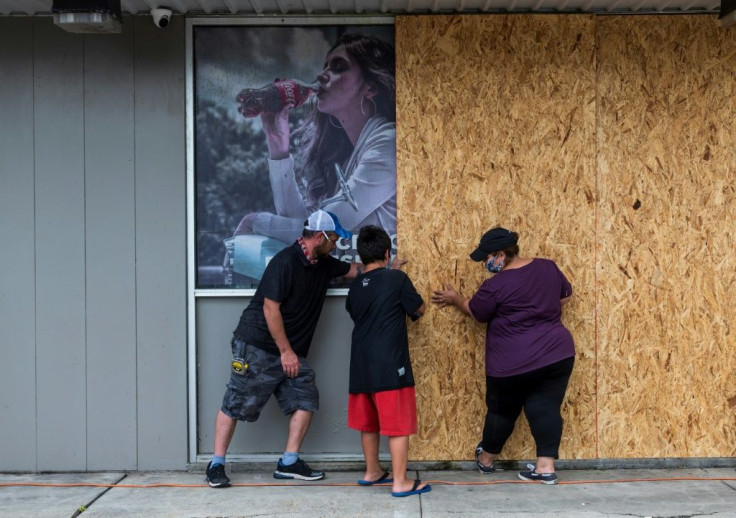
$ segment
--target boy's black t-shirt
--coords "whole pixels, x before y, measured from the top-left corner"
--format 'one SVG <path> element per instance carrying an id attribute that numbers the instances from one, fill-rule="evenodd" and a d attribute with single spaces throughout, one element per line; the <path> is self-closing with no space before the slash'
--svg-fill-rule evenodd
<path id="1" fill-rule="evenodd" d="M 292 245 L 278 252 L 268 264 L 254 296 L 241 315 L 240 320 L 234 334 L 248 343 L 275 354 L 280 354 L 268 328 L 263 310 L 264 297 L 281 303 L 280 308 L 287 337 L 295 354 L 306 358 L 331 279 L 346 275 L 350 269 L 350 264 L 339 260 L 331 256 L 320 258 L 316 264 L 309 263 L 298 241 Z"/>
<path id="2" fill-rule="evenodd" d="M 424 302 L 417 292 L 408 276 L 400 270 L 388 270 L 380 268 L 360 275 L 352 281 L 346 301 L 346 308 L 355 324 L 352 335 L 349 386 L 349 393 L 371 393 L 414 386 L 414 380 L 409 355 L 406 321 L 407 314 L 414 320 L 419 317 L 415 314 Z"/>

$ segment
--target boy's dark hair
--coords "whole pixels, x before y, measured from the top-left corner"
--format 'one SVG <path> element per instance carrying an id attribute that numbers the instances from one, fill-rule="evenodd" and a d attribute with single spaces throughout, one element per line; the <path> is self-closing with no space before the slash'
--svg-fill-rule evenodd
<path id="1" fill-rule="evenodd" d="M 368 225 L 360 229 L 357 241 L 357 250 L 363 264 L 367 265 L 375 262 L 384 260 L 386 251 L 391 249 L 391 240 L 388 234 L 382 228 L 372 225 Z"/>

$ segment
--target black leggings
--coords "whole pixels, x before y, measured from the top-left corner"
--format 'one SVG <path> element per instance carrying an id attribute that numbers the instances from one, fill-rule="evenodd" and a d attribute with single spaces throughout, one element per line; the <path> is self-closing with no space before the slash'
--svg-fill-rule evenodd
<path id="1" fill-rule="evenodd" d="M 523 407 L 536 445 L 537 456 L 558 458 L 558 452 L 561 439 L 563 422 L 560 410 L 574 363 L 574 357 L 569 358 L 533 371 L 509 377 L 486 377 L 486 399 L 487 411 L 483 433 L 482 447 L 488 453 L 499 454 L 513 430 L 516 421 Z"/>

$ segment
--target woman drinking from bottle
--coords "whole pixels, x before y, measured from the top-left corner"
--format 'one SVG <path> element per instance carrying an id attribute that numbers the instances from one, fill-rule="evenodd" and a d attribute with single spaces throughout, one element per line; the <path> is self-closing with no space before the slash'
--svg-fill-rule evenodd
<path id="1" fill-rule="evenodd" d="M 290 150 L 289 104 L 276 113 L 264 112 L 261 117 L 269 152 L 269 172 L 276 213 L 261 212 L 248 214 L 241 221 L 234 234 L 258 234 L 289 242 L 301 233 L 307 214 L 318 208 L 334 213 L 347 229 L 355 229 L 369 224 L 381 227 L 393 234 L 396 228 L 396 201 L 395 90 L 395 53 L 391 44 L 376 37 L 346 33 L 341 36 L 327 54 L 322 71 L 318 74 L 315 109 L 307 123 L 296 131 L 301 145 L 294 156 Z"/>

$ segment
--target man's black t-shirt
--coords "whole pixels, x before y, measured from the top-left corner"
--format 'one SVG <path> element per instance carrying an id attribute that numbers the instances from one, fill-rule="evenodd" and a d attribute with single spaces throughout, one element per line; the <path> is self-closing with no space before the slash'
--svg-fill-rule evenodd
<path id="1" fill-rule="evenodd" d="M 280 308 L 287 337 L 295 353 L 303 358 L 307 355 L 326 295 L 331 278 L 347 275 L 351 265 L 329 256 L 320 258 L 316 264 L 311 264 L 307 259 L 298 241 L 275 255 L 268 264 L 254 296 L 243 312 L 234 334 L 248 343 L 275 354 L 280 353 L 268 329 L 263 310 L 264 297 L 281 303 Z"/>
<path id="2" fill-rule="evenodd" d="M 414 320 L 419 316 L 415 314 L 424 302 L 405 273 L 399 270 L 376 269 L 358 276 L 351 284 L 346 302 L 346 308 L 355 324 L 352 336 L 349 387 L 349 393 L 371 393 L 414 386 L 414 380 L 409 355 L 406 321 L 407 314 Z"/>

